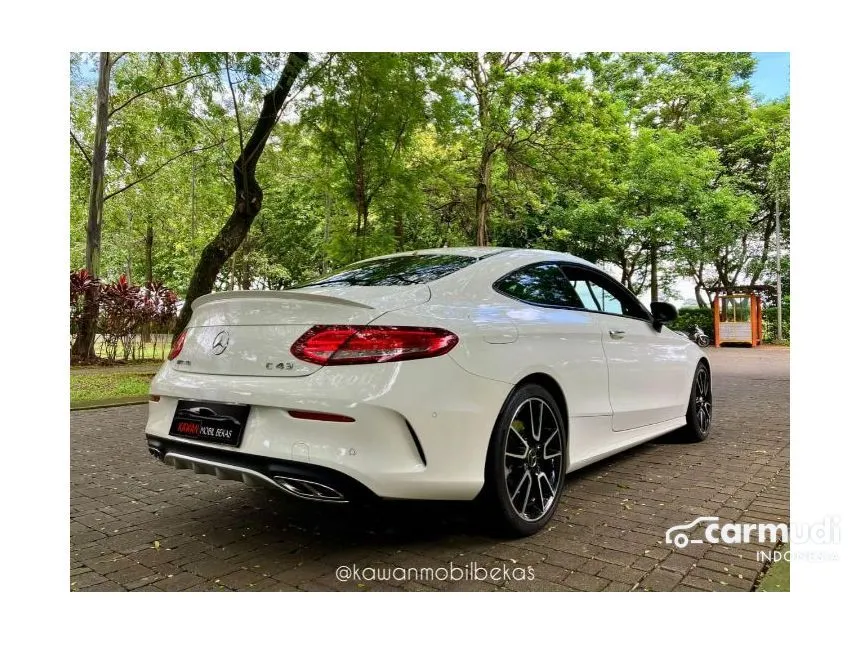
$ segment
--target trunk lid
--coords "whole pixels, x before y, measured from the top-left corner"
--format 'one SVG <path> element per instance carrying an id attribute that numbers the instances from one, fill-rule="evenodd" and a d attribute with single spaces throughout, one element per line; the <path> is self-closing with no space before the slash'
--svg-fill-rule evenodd
<path id="1" fill-rule="evenodd" d="M 313 325 L 324 324 L 364 325 L 387 312 L 425 302 L 431 297 L 429 287 L 422 285 L 380 287 L 346 286 L 314 287 L 285 291 L 237 291 L 212 293 L 195 300 L 183 349 L 173 362 L 174 369 L 182 372 L 243 376 L 295 377 L 309 375 L 322 367 L 297 359 L 290 351 L 292 344 Z"/>

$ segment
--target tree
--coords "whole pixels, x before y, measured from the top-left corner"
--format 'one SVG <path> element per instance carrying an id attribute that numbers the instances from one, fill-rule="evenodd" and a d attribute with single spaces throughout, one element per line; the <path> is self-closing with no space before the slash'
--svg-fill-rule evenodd
<path id="1" fill-rule="evenodd" d="M 586 95 L 582 79 L 576 76 L 573 61 L 568 55 L 518 52 L 470 52 L 446 56 L 451 74 L 465 98 L 470 118 L 475 160 L 475 242 L 479 245 L 489 245 L 491 237 L 489 227 L 493 195 L 492 185 L 494 165 L 500 150 L 515 163 L 527 168 L 534 154 L 550 160 L 557 151 L 549 143 L 557 129 L 570 121 L 581 109 Z"/>
<path id="2" fill-rule="evenodd" d="M 675 272 L 692 277 L 696 283 L 697 301 L 704 303 L 704 292 L 725 280 L 734 280 L 749 267 L 754 243 L 754 227 L 748 222 L 742 226 L 738 218 L 745 211 L 748 220 L 753 217 L 747 195 L 751 185 L 735 180 L 734 175 L 743 173 L 743 164 L 732 166 L 730 145 L 738 130 L 749 124 L 751 107 L 748 80 L 755 68 L 755 59 L 747 52 L 671 52 L 660 53 L 591 54 L 585 57 L 594 77 L 595 85 L 624 100 L 631 128 L 637 131 L 641 128 L 683 134 L 688 128 L 695 128 L 696 145 L 715 151 L 721 164 L 697 202 L 684 214 L 688 222 L 675 231 L 698 236 L 702 243 L 697 252 L 680 237 L 669 246 L 680 252 L 668 254 Z M 660 262 L 657 245 L 648 250 L 653 298 L 657 290 L 657 268 Z M 720 234 L 720 229 L 729 236 L 735 234 L 736 249 L 725 247 L 727 236 Z M 711 206 L 705 205 L 705 194 L 710 194 Z M 719 215 L 729 218 L 724 221 L 713 218 Z M 710 240 L 706 245 L 702 240 L 703 234 Z"/>
<path id="3" fill-rule="evenodd" d="M 112 141 L 122 129 L 122 117 L 145 99 L 149 99 L 170 89 L 179 87 L 191 80 L 204 76 L 207 72 L 188 74 L 176 54 L 167 64 L 162 54 L 135 55 L 120 53 L 112 56 L 110 52 L 102 52 L 99 57 L 97 89 L 95 95 L 95 109 L 92 154 L 87 154 L 83 133 L 76 133 L 74 126 L 70 130 L 70 138 L 90 168 L 86 233 L 85 266 L 93 278 L 100 277 L 105 202 L 150 179 L 174 161 L 194 151 L 194 147 L 164 158 L 152 158 L 151 148 L 130 160 L 122 152 L 122 146 L 109 145 L 108 137 L 109 127 Z M 92 357 L 99 312 L 97 287 L 93 287 L 86 294 L 79 328 L 72 349 L 72 358 L 84 360 Z M 174 100 L 167 105 L 157 126 L 172 126 L 177 111 L 182 112 L 182 101 L 177 101 L 174 93 Z M 107 163 L 118 160 L 128 167 L 115 178 L 106 173 Z M 78 126 L 87 122 L 78 120 Z M 122 66 L 117 64 L 124 58 Z"/>
<path id="4" fill-rule="evenodd" d="M 99 61 L 97 100 L 95 132 L 92 155 L 88 160 L 91 167 L 87 229 L 86 262 L 85 267 L 92 278 L 97 279 L 99 275 L 99 263 L 101 247 L 101 235 L 103 208 L 104 172 L 107 145 L 110 69 L 117 59 L 111 60 L 110 52 L 101 52 Z M 74 357 L 85 359 L 90 357 L 95 340 L 98 314 L 98 283 L 94 280 L 91 287 L 85 292 L 83 309 L 74 343 L 71 350 Z M 72 132 L 72 137 L 78 145 L 82 154 L 86 157 L 86 150 Z"/>
<path id="5" fill-rule="evenodd" d="M 593 74 L 595 86 L 611 92 L 628 106 L 630 122 L 638 127 L 667 128 L 679 132 L 689 125 L 698 125 L 707 141 L 722 129 L 745 118 L 749 108 L 749 79 L 755 69 L 756 62 L 750 53 L 742 52 L 672 52 L 666 53 L 639 52 L 616 54 L 590 54 L 585 58 Z"/>
<path id="6" fill-rule="evenodd" d="M 248 140 L 244 139 L 239 108 L 233 99 L 240 143 L 240 152 L 233 165 L 233 178 L 235 193 L 233 211 L 214 238 L 205 246 L 190 281 L 186 295 L 186 299 L 175 326 L 174 337 L 178 336 L 187 324 L 191 316 L 191 305 L 196 298 L 211 292 L 219 271 L 244 240 L 262 206 L 263 190 L 256 178 L 256 168 L 271 133 L 277 123 L 295 81 L 310 57 L 307 52 L 291 52 L 274 87 L 263 96 L 259 116 Z"/>
<path id="7" fill-rule="evenodd" d="M 355 212 L 355 242 L 353 260 L 363 256 L 366 245 L 371 207 L 377 197 L 403 169 L 402 156 L 414 133 L 428 120 L 429 108 L 425 101 L 431 58 L 421 54 L 377 53 L 358 54 L 340 53 L 333 55 L 327 70 L 305 104 L 302 122 L 313 131 L 323 150 L 322 163 L 337 169 L 337 179 L 353 203 Z M 394 224 L 398 247 L 402 247 L 403 233 L 403 212 L 395 214 Z"/>
<path id="8" fill-rule="evenodd" d="M 756 208 L 751 218 L 751 230 L 746 246 L 736 249 L 735 254 L 743 254 L 750 285 L 757 284 L 762 276 L 772 252 L 772 240 L 776 225 L 776 195 L 781 194 L 780 207 L 784 241 L 788 239 L 789 213 L 788 187 L 789 183 L 789 135 L 790 103 L 787 99 L 757 106 L 751 112 L 748 118 L 725 130 L 721 144 L 723 164 L 727 178 L 734 184 L 752 196 L 756 202 Z"/>
<path id="9" fill-rule="evenodd" d="M 624 284 L 644 295 L 654 286 L 662 297 L 677 277 L 694 280 L 699 304 L 707 306 L 713 287 L 773 281 L 774 192 L 781 193 L 780 212 L 788 212 L 788 100 L 758 106 L 743 82 L 750 59 L 747 54 L 535 54 L 522 52 L 441 54 L 324 54 L 302 74 L 306 90 L 290 89 L 292 112 L 272 128 L 252 175 L 266 195 L 237 244 L 218 251 L 210 285 L 185 294 L 210 247 L 237 206 L 237 185 L 253 202 L 254 182 L 237 184 L 234 167 L 260 114 L 260 102 L 283 74 L 285 53 L 112 54 L 99 261 L 99 275 L 112 281 L 124 273 L 140 282 L 150 275 L 191 300 L 202 291 L 239 288 L 286 288 L 360 258 L 403 250 L 474 243 L 478 240 L 504 246 L 551 248 L 617 267 Z M 73 56 L 71 118 L 71 269 L 85 266 L 97 95 L 96 74 L 87 72 L 85 56 Z M 788 231 L 788 215 L 779 220 Z"/>

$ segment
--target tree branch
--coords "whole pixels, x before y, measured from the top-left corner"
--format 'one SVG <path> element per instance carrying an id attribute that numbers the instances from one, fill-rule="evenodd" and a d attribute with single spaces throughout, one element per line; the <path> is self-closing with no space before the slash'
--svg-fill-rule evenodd
<path id="1" fill-rule="evenodd" d="M 508 52 L 505 58 L 503 65 L 503 69 L 506 71 L 512 67 L 522 56 L 524 52 Z"/>
<path id="2" fill-rule="evenodd" d="M 121 58 L 125 56 L 128 52 L 122 52 L 118 54 L 117 54 L 115 58 L 111 61 L 110 60 L 109 64 L 112 69 L 113 67 Z"/>
<path id="3" fill-rule="evenodd" d="M 81 143 L 75 135 L 73 131 L 70 128 L 70 135 L 73 140 L 80 151 L 83 155 L 89 165 L 92 166 L 92 161 L 90 157 Z"/>
<path id="4" fill-rule="evenodd" d="M 110 110 L 109 117 L 111 117 L 118 112 L 126 107 L 131 103 L 141 97 L 154 92 L 176 86 L 197 78 L 205 76 L 213 73 L 212 71 L 208 71 L 189 76 L 177 81 L 150 88 L 134 95 L 117 107 Z"/>
<path id="5" fill-rule="evenodd" d="M 263 106 L 259 117 L 246 144 L 242 149 L 237 164 L 252 176 L 270 134 L 282 113 L 282 109 L 294 81 L 300 71 L 308 61 L 309 55 L 305 52 L 290 52 L 283 71 L 275 87 L 263 97 Z"/>
<path id="6" fill-rule="evenodd" d="M 240 116 L 235 92 L 230 72 L 229 61 L 228 55 L 225 51 L 225 66 L 228 80 L 228 84 L 230 89 L 233 101 L 235 118 L 237 123 L 240 149 L 244 149 L 244 139 Z"/>
<path id="7" fill-rule="evenodd" d="M 131 182 L 125 186 L 105 196 L 103 200 L 105 202 L 109 199 L 127 190 L 135 185 L 147 180 L 152 177 L 169 164 L 178 159 L 191 153 L 204 151 L 222 145 L 224 140 L 205 146 L 186 150 L 167 160 L 161 164 L 151 172 Z"/>

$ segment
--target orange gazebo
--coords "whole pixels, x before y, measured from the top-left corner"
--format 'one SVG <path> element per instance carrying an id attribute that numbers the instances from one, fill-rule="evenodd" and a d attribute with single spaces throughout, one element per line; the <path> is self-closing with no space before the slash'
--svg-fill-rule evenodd
<path id="1" fill-rule="evenodd" d="M 754 347 L 760 345 L 762 341 L 762 327 L 763 315 L 762 296 L 758 292 L 771 289 L 767 286 L 748 286 L 717 289 L 713 304 L 714 320 L 715 347 L 736 344 Z"/>

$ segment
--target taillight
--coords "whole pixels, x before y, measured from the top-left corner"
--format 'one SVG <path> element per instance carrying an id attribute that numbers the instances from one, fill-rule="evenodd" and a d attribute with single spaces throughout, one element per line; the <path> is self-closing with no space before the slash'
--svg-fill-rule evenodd
<path id="1" fill-rule="evenodd" d="M 458 337 L 452 332 L 437 328 L 381 326 L 318 325 L 311 328 L 294 343 L 291 349 L 292 354 L 302 360 L 321 365 L 342 365 L 390 362 L 432 357 L 446 354 L 458 343 Z"/>
<path id="2" fill-rule="evenodd" d="M 312 420 L 334 422 L 343 422 L 350 423 L 355 421 L 355 419 L 349 416 L 331 413 L 303 410 L 288 410 L 288 414 L 294 418 L 306 420 Z"/>
<path id="3" fill-rule="evenodd" d="M 187 330 L 184 330 L 175 340 L 168 355 L 168 360 L 172 360 L 178 356 L 181 352 L 183 348 L 184 342 L 187 334 Z"/>

